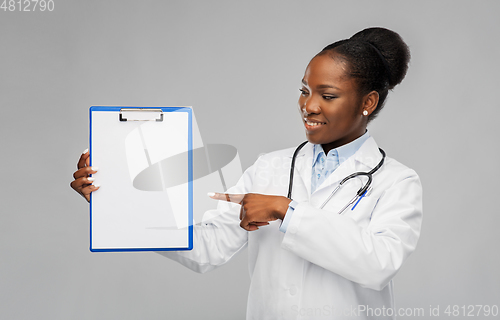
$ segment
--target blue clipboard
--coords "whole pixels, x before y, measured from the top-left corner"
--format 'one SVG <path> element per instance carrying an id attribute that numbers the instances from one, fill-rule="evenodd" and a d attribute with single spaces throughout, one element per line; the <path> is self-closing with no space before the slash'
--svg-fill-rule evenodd
<path id="1" fill-rule="evenodd" d="M 101 185 L 100 189 L 91 194 L 90 207 L 90 252 L 191 250 L 193 246 L 193 194 L 192 109 L 188 107 L 151 107 L 93 106 L 90 109 L 90 165 L 98 167 L 94 183 Z"/>

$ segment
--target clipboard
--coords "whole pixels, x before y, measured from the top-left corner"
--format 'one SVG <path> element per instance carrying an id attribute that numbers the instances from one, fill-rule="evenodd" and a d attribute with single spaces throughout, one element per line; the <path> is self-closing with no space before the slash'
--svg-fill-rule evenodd
<path id="1" fill-rule="evenodd" d="M 192 109 L 188 107 L 147 107 L 91 106 L 90 111 L 90 165 L 98 167 L 94 183 L 101 186 L 99 190 L 91 194 L 90 207 L 90 252 L 191 250 L 193 246 L 193 194 Z"/>

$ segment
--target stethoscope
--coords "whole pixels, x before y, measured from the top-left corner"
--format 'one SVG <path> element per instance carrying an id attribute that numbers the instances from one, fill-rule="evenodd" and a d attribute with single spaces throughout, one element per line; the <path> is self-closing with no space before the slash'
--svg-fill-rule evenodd
<path id="1" fill-rule="evenodd" d="M 386 154 L 380 147 L 379 150 L 382 154 L 382 158 L 378 164 L 374 168 L 368 172 L 356 172 L 344 178 L 323 203 L 320 207 L 321 210 L 326 204 L 339 189 L 348 181 L 353 178 L 360 176 L 365 176 L 368 178 L 364 186 L 360 188 L 356 194 L 337 214 L 342 214 L 350 205 L 354 204 L 354 206 L 350 209 L 353 210 L 360 200 L 366 195 L 371 192 L 372 175 L 383 165 Z M 295 163 L 296 156 L 301 149 L 308 141 L 305 141 L 297 147 L 292 157 L 291 168 L 290 173 L 288 194 L 287 198 L 291 199 L 292 190 L 293 186 L 293 179 Z"/>

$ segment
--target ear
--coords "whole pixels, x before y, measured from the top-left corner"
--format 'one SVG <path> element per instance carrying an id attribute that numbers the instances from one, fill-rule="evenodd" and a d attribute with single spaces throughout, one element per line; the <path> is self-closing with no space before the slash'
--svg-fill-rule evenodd
<path id="1" fill-rule="evenodd" d="M 368 116 L 377 108 L 379 100 L 379 95 L 377 91 L 372 91 L 366 95 L 363 99 L 362 107 L 360 112 L 363 113 L 365 110 L 369 113 L 365 116 Z"/>

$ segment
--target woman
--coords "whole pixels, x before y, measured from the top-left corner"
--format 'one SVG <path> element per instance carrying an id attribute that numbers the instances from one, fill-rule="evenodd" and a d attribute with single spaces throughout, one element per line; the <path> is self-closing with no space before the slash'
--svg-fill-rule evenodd
<path id="1" fill-rule="evenodd" d="M 311 60 L 304 73 L 299 101 L 299 111 L 305 127 L 308 142 L 295 153 L 295 148 L 277 151 L 261 156 L 254 165 L 247 169 L 237 184 L 225 194 L 210 194 L 212 198 L 222 200 L 218 206 L 218 215 L 195 228 L 194 249 L 188 252 L 162 252 L 161 254 L 177 261 L 198 272 L 205 272 L 223 264 L 246 245 L 248 245 L 251 280 L 247 313 L 247 319 L 391 319 L 398 314 L 394 308 L 392 279 L 416 246 L 419 237 L 422 217 L 422 192 L 419 178 L 415 172 L 385 155 L 366 130 L 367 124 L 378 115 L 383 106 L 389 90 L 393 89 L 405 76 L 410 56 L 408 48 L 398 34 L 384 28 L 370 28 L 359 32 L 349 39 L 336 42 L 326 47 Z M 88 153 L 81 156 L 72 187 L 86 198 L 97 189 L 87 177 L 95 171 L 85 165 Z M 351 178 L 332 196 L 335 189 L 344 178 L 354 173 L 374 171 L 371 186 L 353 198 L 369 179 L 365 175 Z M 294 177 L 288 177 L 294 157 Z M 293 180 L 293 186 L 289 187 L 289 179 Z"/>

